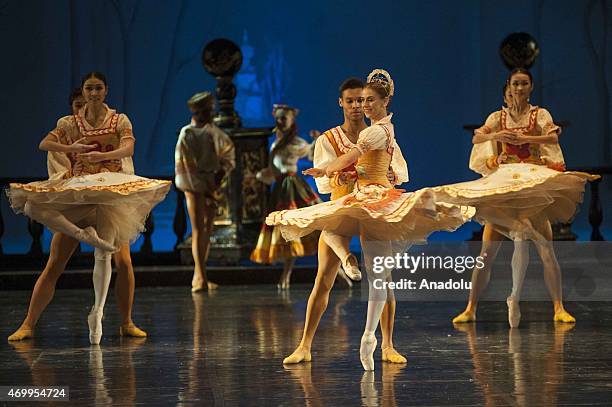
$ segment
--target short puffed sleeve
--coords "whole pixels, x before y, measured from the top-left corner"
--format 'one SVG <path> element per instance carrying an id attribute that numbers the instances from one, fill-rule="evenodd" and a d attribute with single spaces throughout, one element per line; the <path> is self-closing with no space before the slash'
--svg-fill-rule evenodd
<path id="1" fill-rule="evenodd" d="M 387 149 L 392 141 L 391 138 L 390 132 L 385 129 L 384 125 L 373 125 L 360 132 L 356 145 L 356 147 L 362 155 L 363 154 L 372 150 L 382 150 Z"/>

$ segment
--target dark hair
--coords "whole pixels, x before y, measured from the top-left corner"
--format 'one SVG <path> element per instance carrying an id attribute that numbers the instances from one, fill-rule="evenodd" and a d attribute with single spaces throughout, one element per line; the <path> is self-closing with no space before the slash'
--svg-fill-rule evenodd
<path id="1" fill-rule="evenodd" d="M 514 68 L 510 73 L 508 77 L 506 82 L 509 84 L 512 78 L 515 74 L 524 74 L 528 76 L 531 83 L 533 84 L 533 80 L 531 72 L 524 68 L 518 67 L 519 68 Z"/>
<path id="2" fill-rule="evenodd" d="M 69 99 L 69 104 L 72 108 L 73 101 L 74 102 L 77 98 L 82 97 L 82 89 L 79 87 L 72 89 Z"/>
<path id="3" fill-rule="evenodd" d="M 343 81 L 339 88 L 339 97 L 342 98 L 343 93 L 345 90 L 352 89 L 363 89 L 364 85 L 361 79 L 355 77 L 351 77 Z"/>
<path id="4" fill-rule="evenodd" d="M 81 84 L 81 88 L 84 87 L 85 82 L 89 79 L 94 78 L 101 80 L 104 84 L 104 85 L 108 87 L 107 82 L 105 75 L 101 73 L 96 71 L 94 71 L 87 73 L 82 79 Z"/>

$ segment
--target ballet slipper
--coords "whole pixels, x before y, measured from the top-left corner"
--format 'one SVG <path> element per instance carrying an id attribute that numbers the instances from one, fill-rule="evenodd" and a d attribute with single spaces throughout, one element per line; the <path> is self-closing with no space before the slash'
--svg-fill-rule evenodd
<path id="1" fill-rule="evenodd" d="M 100 308 L 96 310 L 93 306 L 88 318 L 89 336 L 90 344 L 94 345 L 98 345 L 100 343 L 102 335 L 102 324 L 103 310 Z"/>
<path id="2" fill-rule="evenodd" d="M 387 362 L 400 364 L 404 364 L 407 363 L 407 359 L 393 348 L 391 345 L 390 347 L 386 347 L 382 349 L 382 361 Z"/>
<path id="3" fill-rule="evenodd" d="M 120 332 L 120 336 L 127 337 L 133 337 L 142 338 L 147 337 L 147 333 L 141 329 L 136 326 L 135 326 L 133 322 L 132 322 L 125 324 L 121 325 L 119 330 Z"/>
<path id="4" fill-rule="evenodd" d="M 474 322 L 476 321 L 476 315 L 475 311 L 469 311 L 467 310 L 455 317 L 452 321 L 453 324 L 463 323 Z"/>
<path id="5" fill-rule="evenodd" d="M 363 367 L 365 371 L 374 371 L 374 362 L 373 355 L 377 345 L 377 340 L 373 332 L 370 334 L 364 334 L 361 339 L 360 352 L 360 359 Z"/>
<path id="6" fill-rule="evenodd" d="M 346 257 L 342 263 L 342 267 L 345 273 L 351 280 L 356 281 L 360 281 L 362 278 L 362 274 L 359 268 L 358 264 L 359 264 L 355 256 L 351 253 Z"/>
<path id="7" fill-rule="evenodd" d="M 556 312 L 553 319 L 555 322 L 566 323 L 575 323 L 576 319 L 570 314 L 565 310 L 563 308 L 563 310 Z"/>
<path id="8" fill-rule="evenodd" d="M 18 330 L 8 337 L 8 341 L 19 341 L 31 338 L 33 337 L 33 329 L 28 326 L 24 325 L 22 325 Z"/>
<path id="9" fill-rule="evenodd" d="M 508 313 L 508 321 L 511 328 L 518 328 L 521 318 L 521 314 L 519 305 L 519 301 L 511 297 L 508 297 L 506 303 L 507 301 Z"/>
<path id="10" fill-rule="evenodd" d="M 89 226 L 76 232 L 75 237 L 78 240 L 105 251 L 112 252 L 116 251 L 116 247 L 109 242 L 100 238 L 97 233 L 95 229 L 91 226 Z"/>
<path id="11" fill-rule="evenodd" d="M 300 346 L 290 355 L 283 360 L 283 364 L 295 364 L 303 362 L 311 362 L 311 354 L 310 350 L 308 350 Z"/>

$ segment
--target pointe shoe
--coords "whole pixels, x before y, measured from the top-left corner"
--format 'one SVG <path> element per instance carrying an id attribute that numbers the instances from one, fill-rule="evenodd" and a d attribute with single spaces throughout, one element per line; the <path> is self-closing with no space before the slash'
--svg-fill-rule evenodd
<path id="1" fill-rule="evenodd" d="M 455 317 L 452 321 L 453 324 L 466 323 L 471 322 L 475 322 L 476 320 L 476 313 L 472 311 L 464 311 L 464 312 Z"/>
<path id="2" fill-rule="evenodd" d="M 311 360 L 311 352 L 304 349 L 300 347 L 298 347 L 294 352 L 283 360 L 283 364 L 295 364 L 303 362 L 310 362 Z"/>
<path id="3" fill-rule="evenodd" d="M 358 262 L 356 258 L 353 254 L 349 254 L 346 258 L 342 263 L 342 267 L 345 273 L 351 280 L 356 281 L 360 281 L 362 278 L 362 274 L 358 266 Z M 354 260 L 356 265 L 351 264 L 350 260 Z"/>
<path id="4" fill-rule="evenodd" d="M 109 242 L 100 238 L 97 233 L 95 229 L 91 226 L 85 228 L 78 231 L 75 236 L 78 240 L 105 251 L 114 252 L 117 248 Z"/>
<path id="5" fill-rule="evenodd" d="M 519 301 L 516 300 L 510 297 L 508 297 L 506 302 L 508 307 L 508 321 L 511 328 L 518 328 L 521 318 L 521 314 L 519 305 Z"/>
<path id="6" fill-rule="evenodd" d="M 33 337 L 33 329 L 26 327 L 22 326 L 16 331 L 11 335 L 8 337 L 8 341 L 19 341 L 31 338 Z"/>
<path id="7" fill-rule="evenodd" d="M 403 364 L 407 363 L 407 359 L 393 348 L 393 347 L 382 348 L 382 361 L 399 364 Z"/>
<path id="8" fill-rule="evenodd" d="M 97 309 L 93 308 L 88 316 L 89 336 L 90 344 L 94 345 L 98 345 L 100 343 L 102 335 L 102 325 L 103 309 Z"/>
<path id="9" fill-rule="evenodd" d="M 563 311 L 556 312 L 553 319 L 555 322 L 568 323 L 575 323 L 576 319 L 570 314 L 565 310 L 561 310 Z"/>
<path id="10" fill-rule="evenodd" d="M 377 345 L 377 339 L 373 333 L 369 335 L 364 334 L 361 339 L 360 352 L 360 360 L 365 371 L 374 371 L 374 362 L 373 355 Z"/>
<path id="11" fill-rule="evenodd" d="M 142 338 L 147 337 L 147 333 L 141 329 L 136 326 L 135 326 L 133 322 L 129 322 L 131 323 L 121 325 L 119 330 L 120 334 L 120 336 L 125 337 L 131 337 Z"/>

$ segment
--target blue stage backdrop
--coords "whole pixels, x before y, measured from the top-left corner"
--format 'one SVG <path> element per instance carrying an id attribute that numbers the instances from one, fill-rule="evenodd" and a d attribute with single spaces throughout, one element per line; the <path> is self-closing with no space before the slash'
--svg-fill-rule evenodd
<path id="1" fill-rule="evenodd" d="M 190 119 L 184 102 L 194 92 L 214 88 L 215 80 L 203 70 L 200 60 L 202 47 L 213 38 L 226 37 L 241 45 L 246 60 L 235 80 L 239 90 L 236 106 L 246 126 L 272 125 L 271 104 L 282 102 L 301 108 L 298 123 L 304 138 L 310 129 L 324 130 L 340 123 L 342 114 L 337 104 L 337 85 L 348 76 L 365 77 L 372 68 L 383 67 L 392 73 L 397 89 L 392 104 L 397 137 L 409 165 L 411 182 L 404 187 L 409 189 L 476 178 L 467 167 L 471 135 L 461 128 L 465 124 L 478 124 L 502 104 L 501 89 L 507 73 L 497 53 L 501 40 L 511 32 L 526 31 L 536 37 L 542 52 L 533 70 L 536 86 L 531 102 L 547 107 L 557 121 L 570 121 L 560 140 L 569 166 L 610 165 L 610 81 L 612 44 L 601 2 L 517 0 L 511 3 L 488 1 L 325 1 L 293 2 L 251 1 L 102 1 L 52 0 L 0 3 L 0 40 L 2 48 L 0 112 L 5 150 L 0 165 L 1 177 L 45 176 L 45 155 L 37 149 L 39 141 L 69 109 L 67 96 L 86 71 L 97 70 L 106 73 L 110 86 L 109 105 L 130 116 L 137 141 L 134 159 L 138 175 L 171 175 L 177 130 Z M 24 252 L 29 247 L 24 218 L 11 215 L 5 198 L 1 208 L 7 226 L 2 242 L 7 252 Z M 173 243 L 172 227 L 173 195 L 155 211 L 157 221 L 154 242 L 157 249 L 170 249 Z M 587 237 L 586 205 L 575 223 L 581 237 Z M 610 202 L 610 182 L 602 184 L 604 203 Z M 609 232 L 612 214 L 608 210 L 605 228 Z M 469 231 L 449 237 L 465 238 Z"/>

